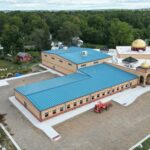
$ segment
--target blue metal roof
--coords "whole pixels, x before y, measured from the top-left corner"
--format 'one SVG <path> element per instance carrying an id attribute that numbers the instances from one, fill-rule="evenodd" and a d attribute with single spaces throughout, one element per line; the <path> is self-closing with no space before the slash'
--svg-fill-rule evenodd
<path id="1" fill-rule="evenodd" d="M 76 64 L 80 64 L 92 61 L 94 61 L 107 58 L 111 57 L 110 55 L 100 52 L 94 50 L 89 48 L 72 47 L 71 47 L 65 50 L 65 49 L 52 50 L 44 51 L 43 52 L 51 54 L 54 54 L 64 58 Z M 82 55 L 82 51 L 87 51 L 88 55 L 86 56 L 84 56 Z"/>
<path id="2" fill-rule="evenodd" d="M 120 84 L 137 78 L 137 76 L 119 69 L 110 65 L 106 64 L 99 64 L 90 67 L 86 67 L 78 70 L 81 73 L 76 73 L 62 77 L 57 78 L 43 81 L 29 85 L 17 88 L 15 89 L 19 92 L 26 96 L 28 99 L 38 110 L 42 111 L 47 109 L 64 103 L 89 94 Z"/>
<path id="3" fill-rule="evenodd" d="M 79 73 L 72 73 L 74 74 L 70 74 L 62 77 L 58 77 L 51 79 L 45 80 L 38 82 L 30 84 L 24 86 L 18 87 L 15 89 L 24 95 L 26 95 L 24 96 L 28 95 L 49 89 L 52 89 L 58 87 L 62 85 L 68 84 L 78 81 L 82 80 L 86 78 L 87 78 L 87 76 L 83 74 Z"/>

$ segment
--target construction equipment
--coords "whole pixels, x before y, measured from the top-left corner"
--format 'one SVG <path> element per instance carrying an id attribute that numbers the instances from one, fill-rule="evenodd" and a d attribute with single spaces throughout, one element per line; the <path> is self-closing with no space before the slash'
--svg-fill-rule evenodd
<path id="1" fill-rule="evenodd" d="M 100 113 L 104 110 L 108 110 L 110 106 L 111 108 L 112 104 L 113 103 L 109 102 L 104 103 L 100 102 L 96 104 L 94 110 L 96 113 Z"/>

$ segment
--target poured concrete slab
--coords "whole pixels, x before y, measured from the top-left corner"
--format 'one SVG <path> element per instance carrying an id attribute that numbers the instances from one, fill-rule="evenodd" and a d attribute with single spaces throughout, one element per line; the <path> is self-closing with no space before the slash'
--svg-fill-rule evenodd
<path id="1" fill-rule="evenodd" d="M 8 82 L 4 80 L 0 80 L 0 87 L 9 85 L 9 83 Z"/>

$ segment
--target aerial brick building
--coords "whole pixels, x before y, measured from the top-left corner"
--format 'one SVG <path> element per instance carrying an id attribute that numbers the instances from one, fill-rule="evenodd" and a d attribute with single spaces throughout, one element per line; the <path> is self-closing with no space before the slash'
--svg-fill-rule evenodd
<path id="1" fill-rule="evenodd" d="M 72 47 L 67 49 L 51 50 L 42 52 L 42 64 L 54 69 L 66 75 L 62 77 L 57 77 L 53 79 L 46 80 L 15 88 L 15 95 L 16 99 L 34 115 L 39 121 L 43 121 L 55 116 L 77 108 L 92 102 L 111 95 L 129 88 L 135 88 L 139 83 L 139 77 L 136 73 L 125 70 L 114 65 L 106 62 L 111 59 L 111 56 L 88 48 L 82 48 Z"/>

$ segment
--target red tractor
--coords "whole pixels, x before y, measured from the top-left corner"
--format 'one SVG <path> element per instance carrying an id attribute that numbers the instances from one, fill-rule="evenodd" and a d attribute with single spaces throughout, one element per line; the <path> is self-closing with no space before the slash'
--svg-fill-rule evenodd
<path id="1" fill-rule="evenodd" d="M 94 110 L 96 113 L 100 113 L 104 110 L 109 110 L 107 109 L 113 105 L 111 104 L 113 103 L 109 102 L 104 103 L 100 102 L 96 104 Z"/>

